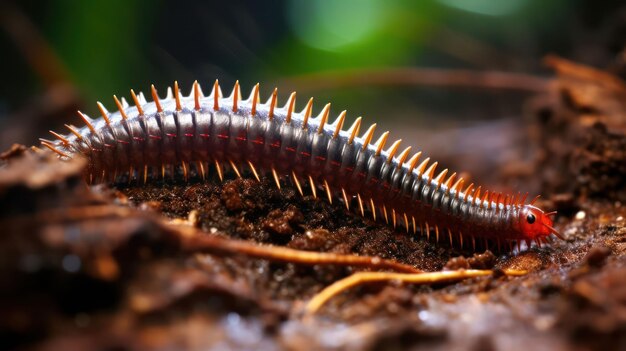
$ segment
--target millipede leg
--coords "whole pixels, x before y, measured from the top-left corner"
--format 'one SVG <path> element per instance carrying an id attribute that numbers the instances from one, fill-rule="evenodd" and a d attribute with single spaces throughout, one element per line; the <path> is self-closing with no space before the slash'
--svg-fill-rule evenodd
<path id="1" fill-rule="evenodd" d="M 388 217 L 388 215 L 386 207 L 387 206 L 381 205 L 379 210 L 383 215 L 384 220 L 385 218 L 385 223 L 388 224 L 389 224 Z"/>
<path id="2" fill-rule="evenodd" d="M 241 174 L 234 162 L 231 160 L 229 160 L 229 165 L 230 163 L 231 167 L 237 176 L 237 178 L 242 178 L 241 175 Z"/>
<path id="3" fill-rule="evenodd" d="M 187 164 L 184 160 L 183 162 L 182 160 L 181 165 L 183 172 L 183 176 L 186 183 L 188 180 L 188 171 Z"/>
<path id="4" fill-rule="evenodd" d="M 308 177 L 312 193 L 314 199 L 317 199 L 317 193 L 316 186 L 312 177 L 310 176 Z"/>
<path id="5" fill-rule="evenodd" d="M 202 180 L 204 181 L 206 177 L 205 171 L 204 167 L 203 162 L 199 161 L 197 163 L 197 170 Z"/>
<path id="6" fill-rule="evenodd" d="M 350 203 L 347 196 L 346 192 L 344 188 L 341 188 L 342 194 L 343 199 L 346 207 L 346 210 L 349 211 L 350 209 Z"/>
<path id="7" fill-rule="evenodd" d="M 300 183 L 297 177 L 297 176 L 293 170 L 292 173 L 292 179 L 294 183 L 295 184 L 297 189 L 301 196 L 305 196 L 304 195 L 301 184 Z"/>
<path id="8" fill-rule="evenodd" d="M 405 226 L 406 233 L 410 232 L 409 231 L 409 223 L 408 218 L 406 214 L 407 213 L 403 213 L 404 222 Z"/>
<path id="9" fill-rule="evenodd" d="M 362 217 L 365 217 L 364 212 L 364 208 L 362 200 L 360 194 L 357 194 L 357 199 L 358 201 L 361 214 Z"/>
<path id="10" fill-rule="evenodd" d="M 273 177 L 274 180 L 276 185 L 279 190 L 281 189 L 279 176 L 278 175 L 275 169 L 276 168 L 272 168 L 271 170 Z"/>
<path id="11" fill-rule="evenodd" d="M 220 165 L 219 161 L 215 160 L 215 164 L 218 175 L 219 178 L 222 183 L 223 181 L 223 173 L 221 163 Z"/>
<path id="12" fill-rule="evenodd" d="M 248 164 L 255 178 L 258 182 L 260 182 L 260 178 L 257 171 L 252 162 L 248 161 Z"/>
<path id="13" fill-rule="evenodd" d="M 324 187 L 326 191 L 327 197 L 329 201 L 330 204 L 332 204 L 332 195 L 330 187 L 327 181 L 325 179 L 324 182 Z"/>

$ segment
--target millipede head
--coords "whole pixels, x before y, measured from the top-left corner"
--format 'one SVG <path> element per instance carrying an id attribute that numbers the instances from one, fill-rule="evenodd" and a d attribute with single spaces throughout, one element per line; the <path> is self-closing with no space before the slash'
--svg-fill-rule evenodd
<path id="1" fill-rule="evenodd" d="M 540 209 L 530 204 L 528 205 L 524 205 L 519 213 L 519 229 L 524 238 L 530 240 L 546 238 L 553 234 L 560 239 L 564 239 L 560 233 L 555 229 L 553 227 L 553 222 L 550 216 L 556 213 L 554 212 L 549 212 L 547 213 Z"/>

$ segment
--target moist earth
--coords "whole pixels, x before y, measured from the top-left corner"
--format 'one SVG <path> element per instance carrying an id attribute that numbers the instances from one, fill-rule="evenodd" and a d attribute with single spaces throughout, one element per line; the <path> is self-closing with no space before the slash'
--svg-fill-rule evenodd
<path id="1" fill-rule="evenodd" d="M 301 195 L 286 182 L 279 190 L 270 177 L 258 182 L 250 178 L 187 182 L 177 180 L 139 184 L 86 186 L 81 179 L 85 161 L 60 162 L 52 154 L 17 145 L 0 155 L 0 295 L 0 336 L 6 348 L 36 350 L 69 349 L 212 349 L 383 350 L 403 349 L 536 350 L 626 350 L 626 174 L 626 87 L 623 81 L 607 73 L 551 56 L 547 61 L 556 73 L 548 92 L 533 99 L 528 116 L 528 146 L 537 152 L 530 170 L 500 175 L 503 184 L 514 179 L 542 191 L 541 207 L 559 210 L 555 225 L 566 239 L 517 253 L 481 249 L 476 252 L 403 231 L 344 210 L 343 204 Z M 271 262 L 242 255 L 207 253 L 182 245 L 181 234 L 163 223 L 167 221 L 197 228 L 204 235 L 310 251 L 378 257 L 395 260 L 426 271 L 466 269 L 525 270 L 530 273 L 517 278 L 499 274 L 457 282 L 418 286 L 393 282 L 355 287 L 330 300 L 316 315 L 303 315 L 303 305 L 324 287 L 363 268 Z M 464 169 L 460 159 L 454 169 Z"/>

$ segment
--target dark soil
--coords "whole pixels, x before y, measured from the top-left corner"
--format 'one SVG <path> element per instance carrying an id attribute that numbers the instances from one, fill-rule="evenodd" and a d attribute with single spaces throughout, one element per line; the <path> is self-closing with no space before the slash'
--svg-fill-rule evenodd
<path id="1" fill-rule="evenodd" d="M 567 239 L 518 254 L 469 251 L 395 230 L 384 224 L 347 212 L 341 205 L 301 195 L 289 185 L 277 190 L 272 180 L 229 179 L 223 182 L 171 182 L 136 185 L 87 187 L 81 180 L 82 161 L 63 163 L 47 153 L 35 153 L 19 145 L 2 155 L 0 178 L 0 337 L 5 347 L 23 349 L 198 349 L 391 350 L 395 349 L 544 350 L 626 350 L 626 186 L 626 87 L 621 80 L 602 72 L 551 57 L 549 64 L 558 72 L 550 92 L 533 100 L 529 122 L 531 147 L 539 150 L 533 171 L 503 176 L 503 182 L 512 177 L 537 185 L 545 196 L 542 206 L 560 211 L 556 226 Z M 315 316 L 303 317 L 302 306 L 322 288 L 361 269 L 326 265 L 307 266 L 274 262 L 237 255 L 191 253 L 182 247 L 180 235 L 164 224 L 163 218 L 193 226 L 211 235 L 302 250 L 374 256 L 396 260 L 426 271 L 469 268 L 486 269 L 525 269 L 531 273 L 522 277 L 493 276 L 430 286 L 383 284 L 357 287 L 333 299 Z"/>

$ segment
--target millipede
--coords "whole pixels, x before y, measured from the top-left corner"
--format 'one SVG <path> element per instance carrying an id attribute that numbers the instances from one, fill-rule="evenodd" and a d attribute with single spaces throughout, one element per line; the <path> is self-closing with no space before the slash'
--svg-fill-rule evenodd
<path id="1" fill-rule="evenodd" d="M 400 151 L 401 140 L 388 143 L 389 132 L 385 132 L 373 143 L 376 124 L 372 124 L 361 136 L 361 116 L 347 130 L 343 129 L 347 111 L 341 112 L 333 123 L 329 122 L 330 104 L 326 104 L 317 116 L 313 116 L 313 97 L 301 112 L 295 112 L 296 93 L 292 92 L 283 108 L 278 106 L 276 88 L 265 103 L 261 102 L 258 83 L 254 86 L 248 99 L 243 99 L 238 81 L 229 97 L 224 96 L 216 79 L 210 95 L 205 96 L 198 82 L 194 82 L 189 96 L 182 96 L 177 81 L 164 99 L 159 98 L 155 87 L 151 86 L 152 102 L 148 102 L 143 94 L 131 91 L 134 107 L 114 96 L 117 112 L 110 112 L 98 101 L 101 118 L 93 119 L 78 111 L 86 126 L 79 128 L 66 124 L 70 132 L 66 135 L 50 131 L 57 138 L 53 141 L 41 139 L 42 145 L 55 152 L 64 161 L 81 155 L 89 161 L 84 175 L 89 183 L 146 182 L 173 177 L 206 179 L 212 167 L 221 181 L 228 169 L 237 177 L 250 176 L 259 180 L 262 173 L 272 177 L 279 189 L 287 178 L 302 196 L 307 187 L 315 199 L 324 193 L 330 203 L 341 201 L 347 210 L 355 209 L 361 216 L 369 215 L 394 227 L 401 227 L 407 232 L 419 233 L 428 240 L 447 238 L 451 245 L 476 249 L 476 241 L 488 247 L 519 249 L 523 242 L 528 247 L 548 242 L 551 235 L 564 239 L 553 227 L 551 217 L 557 212 L 546 212 L 535 206 L 536 199 L 526 203 L 527 196 L 490 192 L 472 184 L 465 186 L 465 180 L 446 169 L 436 174 L 437 163 L 422 157 L 422 152 L 411 153 L 411 146 Z"/>

